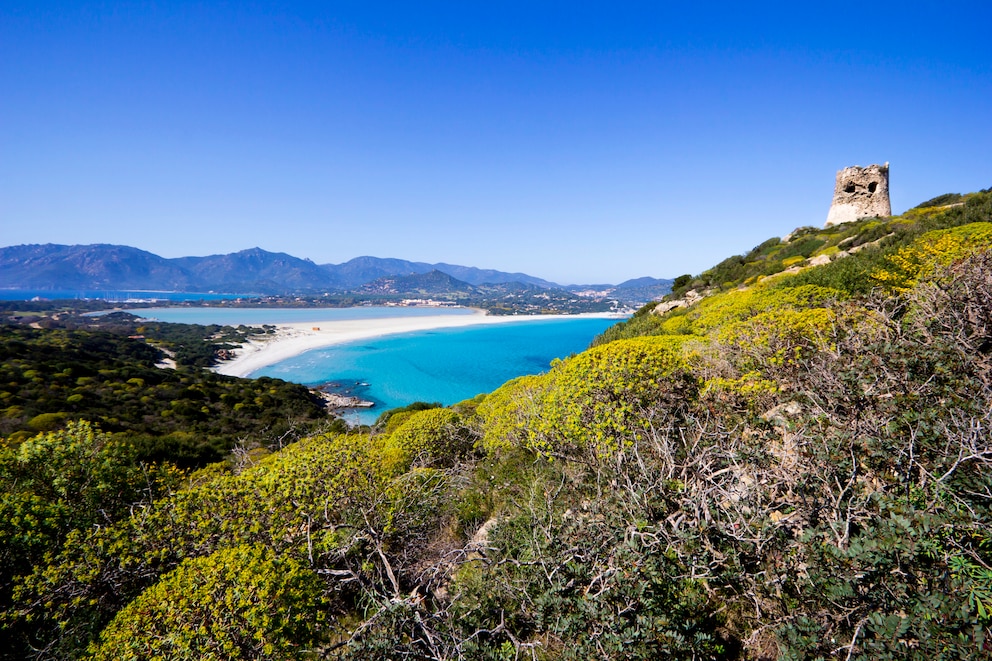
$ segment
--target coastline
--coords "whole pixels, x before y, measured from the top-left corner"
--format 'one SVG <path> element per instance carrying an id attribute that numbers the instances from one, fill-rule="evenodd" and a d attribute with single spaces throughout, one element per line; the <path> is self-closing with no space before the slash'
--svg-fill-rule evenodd
<path id="1" fill-rule="evenodd" d="M 278 324 L 275 333 L 247 341 L 239 348 L 234 350 L 235 357 L 214 367 L 213 371 L 224 375 L 244 377 L 259 369 L 282 361 L 310 350 L 354 341 L 404 333 L 458 327 L 556 319 L 599 318 L 624 318 L 611 313 L 593 313 L 574 315 L 546 315 L 490 316 L 483 310 L 477 310 L 471 315 L 444 315 L 416 317 L 389 318 Z"/>

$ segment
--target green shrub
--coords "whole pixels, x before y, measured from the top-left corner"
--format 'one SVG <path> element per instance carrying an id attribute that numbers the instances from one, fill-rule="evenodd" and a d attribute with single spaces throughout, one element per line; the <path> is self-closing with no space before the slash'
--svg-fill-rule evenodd
<path id="1" fill-rule="evenodd" d="M 375 423 L 376 426 L 381 426 L 388 425 L 393 417 L 399 414 L 410 413 L 436 408 L 442 408 L 441 402 L 429 402 L 417 401 L 405 406 L 395 408 L 385 411 L 379 415 Z"/>
<path id="2" fill-rule="evenodd" d="M 945 206 L 959 202 L 964 197 L 958 193 L 948 193 L 937 196 L 918 205 L 914 208 L 919 209 L 932 207 Z"/>
<path id="3" fill-rule="evenodd" d="M 65 421 L 67 414 L 63 412 L 52 412 L 39 414 L 35 416 L 28 421 L 28 426 L 35 431 L 50 431 L 58 427 Z"/>
<path id="4" fill-rule="evenodd" d="M 386 443 L 387 451 L 392 449 L 398 452 L 404 463 L 416 461 L 424 465 L 437 466 L 450 466 L 471 447 L 472 443 L 465 428 L 460 424 L 460 417 L 453 410 L 441 408 L 418 411 L 409 416 L 388 438 Z"/>
<path id="5" fill-rule="evenodd" d="M 90 651 L 93 661 L 117 661 L 123 659 L 153 659 L 158 658 L 199 660 L 254 659 L 294 659 L 315 645 L 326 605 L 322 582 L 316 574 L 292 558 L 280 557 L 262 546 L 238 546 L 203 557 L 187 560 L 162 578 L 119 612 Z"/>

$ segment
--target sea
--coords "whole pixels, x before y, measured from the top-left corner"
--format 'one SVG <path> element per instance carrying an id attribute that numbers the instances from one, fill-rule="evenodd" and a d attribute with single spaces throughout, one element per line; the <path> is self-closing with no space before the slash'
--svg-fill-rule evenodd
<path id="1" fill-rule="evenodd" d="M 372 424 L 383 411 L 418 401 L 437 402 L 447 406 L 493 390 L 514 377 L 548 371 L 551 361 L 585 350 L 593 338 L 621 319 L 578 317 L 533 320 L 402 333 L 311 350 L 254 372 L 250 377 L 269 376 L 358 397 L 374 403 L 374 408 L 349 410 L 343 415 L 351 424 Z M 143 316 L 171 322 L 227 325 L 326 321 L 446 314 L 473 314 L 472 309 L 361 307 L 324 309 L 174 308 L 151 308 L 138 311 Z"/>
<path id="2" fill-rule="evenodd" d="M 393 335 L 313 350 L 261 369 L 251 375 L 276 377 L 312 386 L 329 386 L 335 392 L 352 395 L 374 403 L 374 408 L 349 411 L 344 417 L 351 423 L 370 424 L 385 410 L 418 401 L 437 402 L 447 406 L 493 390 L 516 376 L 546 372 L 555 358 L 563 358 L 586 349 L 593 338 L 618 321 L 614 319 L 577 318 L 534 321 L 431 330 Z"/>

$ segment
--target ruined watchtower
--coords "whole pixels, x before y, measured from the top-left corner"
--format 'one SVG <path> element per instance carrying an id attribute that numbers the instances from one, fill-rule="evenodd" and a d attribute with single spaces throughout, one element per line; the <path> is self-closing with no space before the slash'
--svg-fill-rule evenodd
<path id="1" fill-rule="evenodd" d="M 889 195 L 889 165 L 887 161 L 884 165 L 871 165 L 866 167 L 854 166 L 843 169 L 837 173 L 834 196 L 825 225 L 829 226 L 853 221 L 866 217 L 891 215 L 891 207 Z"/>

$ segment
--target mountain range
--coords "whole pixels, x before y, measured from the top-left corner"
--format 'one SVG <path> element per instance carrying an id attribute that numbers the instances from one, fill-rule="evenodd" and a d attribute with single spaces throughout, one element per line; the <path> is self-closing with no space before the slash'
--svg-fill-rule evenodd
<path id="1" fill-rule="evenodd" d="M 295 293 L 371 291 L 383 288 L 378 283 L 384 279 L 400 280 L 388 289 L 393 293 L 404 293 L 402 277 L 442 273 L 449 279 L 432 276 L 431 291 L 456 291 L 465 287 L 517 283 L 528 288 L 608 291 L 621 290 L 647 300 L 662 296 L 670 290 L 671 279 L 640 278 L 616 285 L 562 285 L 529 275 L 443 263 L 434 264 L 368 256 L 357 257 L 341 264 L 317 264 L 310 260 L 254 248 L 228 254 L 199 257 L 165 258 L 134 247 L 105 244 L 74 245 L 34 244 L 0 248 L 0 288 L 50 290 L 97 289 L 165 291 L 220 291 L 234 293 L 282 294 Z M 415 290 L 423 290 L 422 279 L 417 279 Z"/>

